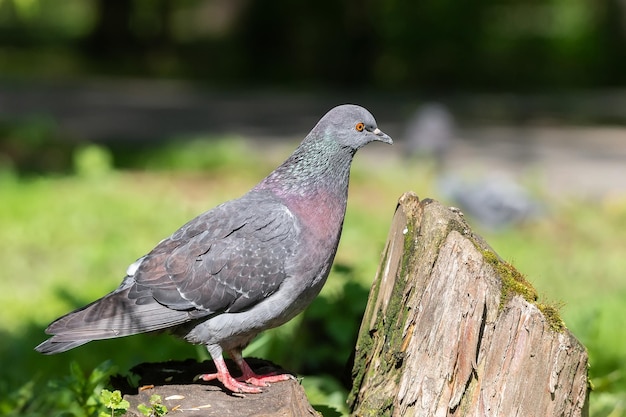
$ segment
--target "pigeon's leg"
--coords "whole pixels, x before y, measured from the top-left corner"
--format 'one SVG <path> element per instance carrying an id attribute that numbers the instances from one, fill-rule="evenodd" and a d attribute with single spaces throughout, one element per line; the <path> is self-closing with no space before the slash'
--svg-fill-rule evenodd
<path id="1" fill-rule="evenodd" d="M 242 376 L 237 378 L 238 381 L 244 381 L 250 384 L 261 387 L 266 386 L 270 383 L 283 381 L 295 378 L 290 374 L 279 374 L 275 372 L 263 375 L 259 375 L 254 372 L 243 358 L 240 350 L 233 349 L 228 351 L 229 356 L 234 360 L 242 372 Z"/>
<path id="2" fill-rule="evenodd" d="M 211 374 L 202 374 L 196 378 L 206 381 L 210 381 L 216 379 L 220 381 L 224 386 L 224 387 L 233 392 L 246 393 L 260 393 L 263 391 L 257 387 L 248 385 L 237 380 L 231 376 L 229 371 L 223 358 L 221 348 L 218 346 L 206 346 L 210 354 L 217 369 L 217 373 Z"/>

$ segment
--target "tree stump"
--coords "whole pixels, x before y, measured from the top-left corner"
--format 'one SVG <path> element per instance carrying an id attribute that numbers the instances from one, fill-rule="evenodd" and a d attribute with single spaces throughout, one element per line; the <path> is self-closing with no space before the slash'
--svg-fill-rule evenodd
<path id="1" fill-rule="evenodd" d="M 479 236 L 474 235 L 458 210 L 447 208 L 432 200 L 419 201 L 415 194 L 405 193 L 399 201 L 376 279 L 372 287 L 357 342 L 353 372 L 354 383 L 349 400 L 354 416 L 588 416 L 587 351 L 565 327 L 554 308 L 538 303 L 536 292 L 520 273 L 497 256 Z"/>
<path id="2" fill-rule="evenodd" d="M 156 363 L 143 363 L 131 369 L 131 373 L 138 377 L 139 388 L 129 388 L 126 378 L 120 377 L 113 381 L 113 388 L 121 390 L 130 407 L 124 416 L 131 417 L 144 417 L 138 407 L 141 403 L 150 407 L 150 397 L 155 394 L 161 397 L 162 404 L 168 408 L 168 415 L 182 414 L 186 416 L 277 417 L 315 417 L 320 415 L 309 403 L 303 388 L 295 379 L 274 383 L 267 387 L 259 394 L 236 394 L 229 392 L 217 381 L 206 382 L 202 381 L 194 382 L 194 377 L 200 374 L 217 372 L 211 359 L 200 363 L 193 360 Z M 257 372 L 284 371 L 267 361 L 247 357 L 248 364 Z M 237 368 L 232 361 L 227 360 L 228 367 L 236 376 Z"/>

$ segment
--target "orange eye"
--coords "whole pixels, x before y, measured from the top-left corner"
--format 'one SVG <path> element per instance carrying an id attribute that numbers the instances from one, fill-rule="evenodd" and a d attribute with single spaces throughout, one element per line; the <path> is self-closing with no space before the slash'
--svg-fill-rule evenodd
<path id="1" fill-rule="evenodd" d="M 364 130 L 365 126 L 362 122 L 358 122 L 360 123 L 357 123 L 355 127 L 357 131 L 362 132 Z"/>

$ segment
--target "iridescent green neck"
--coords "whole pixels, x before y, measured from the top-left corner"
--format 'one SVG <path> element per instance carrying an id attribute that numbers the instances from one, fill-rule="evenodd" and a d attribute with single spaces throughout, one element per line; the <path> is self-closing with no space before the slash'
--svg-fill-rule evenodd
<path id="1" fill-rule="evenodd" d="M 343 195 L 347 192 L 350 166 L 355 150 L 351 148 L 342 146 L 327 135 L 320 138 L 307 137 L 287 160 L 260 183 L 256 188 L 269 189 L 280 195 L 305 195 L 319 189 L 335 194 Z"/>

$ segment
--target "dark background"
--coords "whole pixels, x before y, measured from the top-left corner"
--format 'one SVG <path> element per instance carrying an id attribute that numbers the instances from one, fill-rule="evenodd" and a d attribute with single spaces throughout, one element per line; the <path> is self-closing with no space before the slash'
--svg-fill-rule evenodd
<path id="1" fill-rule="evenodd" d="M 370 109 L 396 139 L 402 141 L 405 123 L 418 105 L 433 100 L 445 103 L 463 125 L 502 123 L 514 126 L 542 123 L 625 125 L 626 121 L 626 6 L 625 0 L 475 1 L 328 1 L 309 2 L 234 0 L 63 0 L 1 0 L 0 5 L 0 124 L 43 116 L 76 140 L 125 142 L 131 139 L 163 140 L 177 134 L 236 132 L 247 136 L 280 138 L 302 134 L 332 105 L 354 101 Z"/>
<path id="2" fill-rule="evenodd" d="M 321 1 L 311 2 L 230 0 L 67 0 L 62 2 L 5 0 L 0 3 L 0 72 L 14 78 L 43 77 L 107 76 L 190 79 L 221 88 L 246 86 L 307 89 L 364 88 L 380 91 L 420 92 L 498 91 L 521 92 L 589 88 L 615 88 L 626 84 L 626 5 L 620 0 L 580 0 L 562 1 L 516 0 L 508 1 L 480 0 L 464 2 L 434 0 L 418 1 Z"/>

